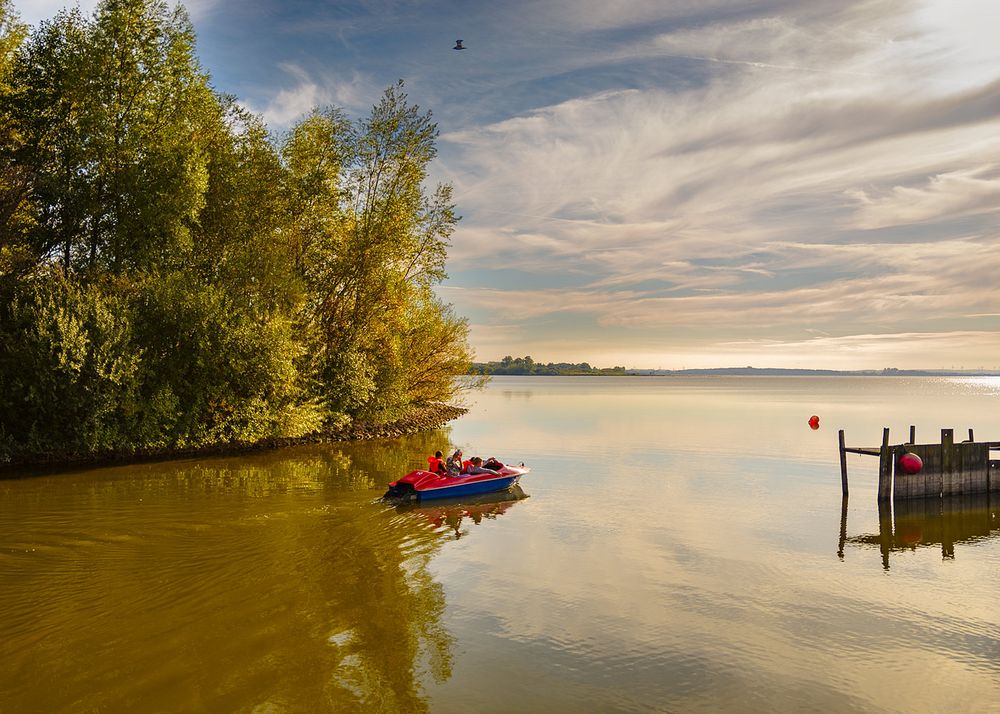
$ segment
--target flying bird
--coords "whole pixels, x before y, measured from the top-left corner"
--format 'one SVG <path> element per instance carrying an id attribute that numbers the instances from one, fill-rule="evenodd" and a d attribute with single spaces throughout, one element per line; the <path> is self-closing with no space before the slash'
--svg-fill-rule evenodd
<path id="1" fill-rule="evenodd" d="M 456 41 L 456 45 L 452 48 L 455 50 L 462 50 L 466 49 L 463 45 L 463 40 L 459 39 L 457 40 Z"/>

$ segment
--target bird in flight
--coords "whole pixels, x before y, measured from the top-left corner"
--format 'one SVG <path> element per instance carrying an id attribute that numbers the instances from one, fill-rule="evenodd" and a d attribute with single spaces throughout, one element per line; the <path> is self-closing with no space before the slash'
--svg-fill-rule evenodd
<path id="1" fill-rule="evenodd" d="M 452 48 L 455 50 L 462 50 L 466 49 L 463 45 L 463 40 L 459 39 L 457 40 L 456 41 L 456 45 Z"/>

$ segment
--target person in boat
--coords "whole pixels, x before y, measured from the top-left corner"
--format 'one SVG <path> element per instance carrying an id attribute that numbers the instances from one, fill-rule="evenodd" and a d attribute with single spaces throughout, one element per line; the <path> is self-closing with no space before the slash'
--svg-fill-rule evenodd
<path id="1" fill-rule="evenodd" d="M 462 474 L 464 470 L 462 457 L 463 455 L 461 449 L 456 449 L 456 451 L 448 458 L 446 466 L 446 473 L 450 476 L 458 476 Z"/>
<path id="2" fill-rule="evenodd" d="M 487 468 L 483 466 L 483 461 L 481 457 L 476 456 L 471 459 L 471 466 L 468 471 L 469 474 L 488 474 L 499 475 L 498 471 L 493 469 Z"/>
<path id="3" fill-rule="evenodd" d="M 442 475 L 447 475 L 447 468 L 441 451 L 436 451 L 434 455 L 427 458 L 428 464 L 428 471 Z"/>

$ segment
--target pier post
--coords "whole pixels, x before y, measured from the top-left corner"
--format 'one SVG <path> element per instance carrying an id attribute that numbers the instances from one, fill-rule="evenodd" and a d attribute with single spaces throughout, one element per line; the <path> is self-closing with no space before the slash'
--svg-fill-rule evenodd
<path id="1" fill-rule="evenodd" d="M 883 437 L 879 457 L 879 473 L 878 496 L 878 500 L 886 500 L 892 497 L 893 452 L 889 445 L 889 427 L 883 428 Z"/>
<path id="2" fill-rule="evenodd" d="M 935 495 L 961 493 L 961 486 L 955 473 L 956 457 L 954 446 L 954 434 L 953 429 L 941 429 L 941 487 Z"/>
<path id="3" fill-rule="evenodd" d="M 887 499 L 878 501 L 879 529 L 879 542 L 882 559 L 883 568 L 888 571 L 890 566 L 889 555 L 893 546 L 893 524 L 891 502 Z"/>
<path id="4" fill-rule="evenodd" d="M 841 429 L 838 434 L 839 442 L 839 448 L 842 483 L 842 492 L 845 499 L 848 495 L 848 486 L 847 463 L 845 441 L 845 432 Z"/>
<path id="5" fill-rule="evenodd" d="M 844 558 L 844 551 L 847 538 L 847 526 L 848 504 L 848 496 L 846 490 L 842 498 L 842 505 L 840 529 L 840 533 L 838 545 L 838 556 L 842 561 Z"/>
<path id="6" fill-rule="evenodd" d="M 914 444 L 916 440 L 915 439 L 915 425 L 910 425 L 909 430 L 909 439 L 908 444 Z"/>

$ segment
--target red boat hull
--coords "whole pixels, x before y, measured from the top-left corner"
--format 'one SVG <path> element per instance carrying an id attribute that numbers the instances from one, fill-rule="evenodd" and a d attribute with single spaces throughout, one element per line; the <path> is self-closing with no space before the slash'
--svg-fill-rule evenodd
<path id="1" fill-rule="evenodd" d="M 423 500 L 460 497 L 505 490 L 516 484 L 521 476 L 530 470 L 526 467 L 505 466 L 496 474 L 490 473 L 454 476 L 446 476 L 423 470 L 412 471 L 400 479 L 389 484 L 389 489 L 385 495 L 386 498 L 412 498 Z"/>

